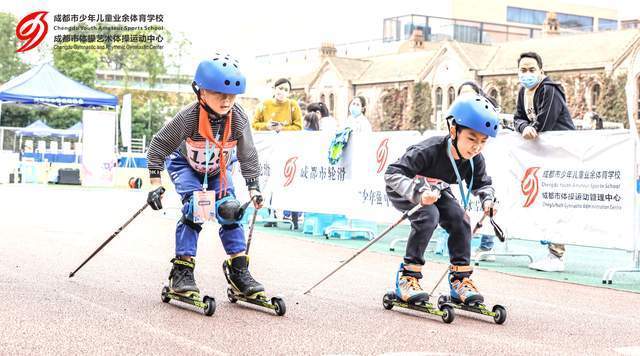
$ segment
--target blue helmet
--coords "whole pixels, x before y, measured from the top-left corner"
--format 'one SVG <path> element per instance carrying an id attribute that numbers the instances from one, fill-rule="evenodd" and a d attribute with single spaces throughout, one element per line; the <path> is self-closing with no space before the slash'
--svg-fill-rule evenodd
<path id="1" fill-rule="evenodd" d="M 246 86 L 246 78 L 240 71 L 238 67 L 238 61 L 229 55 L 223 55 L 217 52 L 213 59 L 209 59 L 201 61 L 198 66 L 194 78 L 194 83 L 200 88 L 222 93 L 235 95 L 244 93 Z"/>
<path id="2" fill-rule="evenodd" d="M 473 94 L 459 96 L 452 104 L 447 114 L 447 119 L 452 118 L 455 120 L 455 124 L 459 126 L 463 126 L 474 130 L 490 137 L 496 137 L 499 125 L 499 118 L 498 111 L 484 96 Z"/>

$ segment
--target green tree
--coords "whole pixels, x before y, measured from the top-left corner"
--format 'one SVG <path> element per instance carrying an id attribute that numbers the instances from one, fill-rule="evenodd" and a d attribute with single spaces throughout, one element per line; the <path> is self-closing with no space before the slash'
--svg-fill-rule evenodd
<path id="1" fill-rule="evenodd" d="M 98 66 L 97 56 L 94 52 L 78 49 L 70 49 L 54 49 L 54 65 L 61 73 L 90 87 L 95 87 L 96 74 L 96 70 Z"/>
<path id="2" fill-rule="evenodd" d="M 627 110 L 625 86 L 626 80 L 625 74 L 616 76 L 612 75 L 601 74 L 599 79 L 602 86 L 601 93 L 596 104 L 596 112 L 607 121 L 610 121 L 624 123 L 624 128 L 629 128 L 629 124 Z"/>
<path id="3" fill-rule="evenodd" d="M 406 129 L 423 131 L 435 128 L 431 118 L 433 111 L 431 93 L 431 86 L 426 82 L 415 83 L 413 90 L 413 99 L 411 112 Z"/>
<path id="4" fill-rule="evenodd" d="M 15 36 L 16 20 L 12 14 L 0 12 L 0 40 L 0 66 L 0 83 L 6 82 L 13 77 L 20 74 L 28 69 L 27 65 L 21 61 L 16 51 L 19 47 L 19 43 L 17 37 Z"/>

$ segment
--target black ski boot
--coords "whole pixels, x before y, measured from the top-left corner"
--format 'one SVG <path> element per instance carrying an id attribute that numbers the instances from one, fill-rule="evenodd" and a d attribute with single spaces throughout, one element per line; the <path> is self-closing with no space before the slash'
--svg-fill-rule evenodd
<path id="1" fill-rule="evenodd" d="M 195 260 L 192 258 L 188 261 L 177 258 L 171 260 L 173 267 L 170 273 L 169 280 L 170 281 L 169 286 L 171 291 L 175 293 L 183 294 L 192 292 L 199 293 L 199 289 L 196 284 L 194 277 Z"/>
<path id="2" fill-rule="evenodd" d="M 223 262 L 223 268 L 227 281 L 232 289 L 242 295 L 248 298 L 254 298 L 264 293 L 264 286 L 255 280 L 251 275 L 248 269 L 249 259 L 247 255 L 234 257 Z"/>

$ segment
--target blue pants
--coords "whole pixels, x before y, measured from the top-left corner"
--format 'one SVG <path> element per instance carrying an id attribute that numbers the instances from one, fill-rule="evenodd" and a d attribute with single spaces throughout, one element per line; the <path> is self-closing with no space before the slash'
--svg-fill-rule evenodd
<path id="1" fill-rule="evenodd" d="M 193 192 L 202 190 L 202 184 L 205 176 L 193 170 L 184 157 L 177 150 L 167 158 L 165 163 L 170 177 L 175 186 L 176 192 L 180 194 L 183 205 L 182 212 L 183 216 L 177 224 L 176 231 L 176 239 L 175 252 L 176 256 L 196 256 L 199 232 L 201 228 L 199 224 L 194 224 L 192 213 L 193 209 L 192 204 L 192 198 Z M 246 250 L 246 245 L 244 233 L 242 225 L 235 223 L 228 225 L 221 225 L 219 231 L 219 235 L 226 253 L 229 255 L 237 254 Z M 208 190 L 218 191 L 220 187 L 220 177 L 218 175 L 208 177 Z M 226 171 L 228 184 L 227 191 L 227 195 L 235 196 L 233 185 L 229 172 Z M 218 196 L 216 192 L 216 200 Z"/>
<path id="2" fill-rule="evenodd" d="M 494 245 L 494 237 L 495 236 L 482 234 L 481 239 L 480 250 L 487 251 L 492 249 Z"/>

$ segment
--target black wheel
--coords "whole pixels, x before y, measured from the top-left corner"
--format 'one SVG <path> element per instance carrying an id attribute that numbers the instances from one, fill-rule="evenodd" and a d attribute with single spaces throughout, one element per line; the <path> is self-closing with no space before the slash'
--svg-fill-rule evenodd
<path id="1" fill-rule="evenodd" d="M 286 312 L 286 306 L 284 300 L 278 297 L 274 297 L 271 301 L 275 308 L 274 310 L 275 310 L 276 315 L 281 316 L 283 316 Z"/>
<path id="2" fill-rule="evenodd" d="M 228 288 L 227 290 L 227 294 L 228 300 L 232 303 L 236 303 L 238 299 L 235 296 L 231 288 Z"/>
<path id="3" fill-rule="evenodd" d="M 169 290 L 169 288 L 165 286 L 166 287 L 163 287 L 161 294 L 161 299 L 163 303 L 167 303 L 169 302 L 171 298 L 168 296 Z"/>
<path id="4" fill-rule="evenodd" d="M 495 323 L 498 324 L 502 324 L 506 321 L 507 315 L 506 309 L 503 306 L 499 305 L 495 305 L 492 309 L 492 311 L 496 314 L 493 318 Z"/>
<path id="5" fill-rule="evenodd" d="M 389 248 L 390 251 L 394 252 L 395 250 L 395 248 Z"/>
<path id="6" fill-rule="evenodd" d="M 439 297 L 437 303 L 438 308 L 441 310 L 443 305 L 448 302 L 448 300 L 446 296 L 442 295 L 440 296 Z"/>
<path id="7" fill-rule="evenodd" d="M 383 297 L 383 307 L 388 310 L 391 310 L 393 307 L 393 300 L 395 300 L 395 293 L 393 292 L 387 292 Z"/>
<path id="8" fill-rule="evenodd" d="M 204 314 L 207 316 L 212 316 L 214 313 L 216 308 L 216 304 L 215 299 L 207 296 L 203 297 L 203 301 L 206 305 L 205 309 L 204 310 Z"/>
<path id="9" fill-rule="evenodd" d="M 443 305 L 440 310 L 445 314 L 442 317 L 443 322 L 448 324 L 449 323 L 453 322 L 455 318 L 455 313 L 452 307 L 451 307 L 447 305 Z"/>

